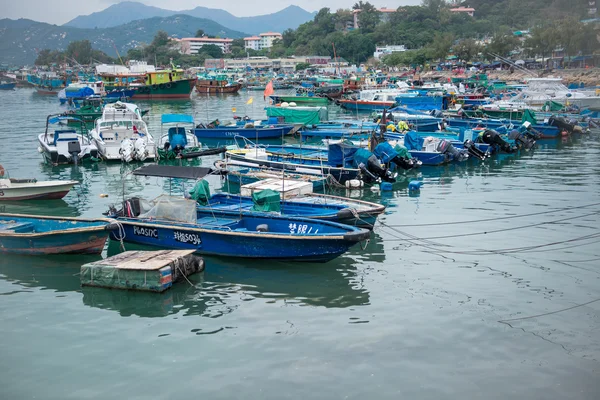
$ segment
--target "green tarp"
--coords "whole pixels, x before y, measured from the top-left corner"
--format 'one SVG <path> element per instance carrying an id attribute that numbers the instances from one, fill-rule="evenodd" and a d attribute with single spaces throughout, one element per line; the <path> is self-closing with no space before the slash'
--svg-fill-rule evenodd
<path id="1" fill-rule="evenodd" d="M 280 212 L 281 208 L 280 202 L 281 200 L 280 193 L 270 189 L 266 189 L 261 191 L 255 192 L 252 195 L 252 199 L 254 204 L 252 210 L 259 212 Z"/>
<path id="2" fill-rule="evenodd" d="M 410 153 L 406 147 L 399 144 L 395 144 L 397 145 L 394 148 L 394 149 L 398 154 L 399 156 L 404 158 L 411 159 L 412 157 Z"/>
<path id="3" fill-rule="evenodd" d="M 285 123 L 294 124 L 313 125 L 328 120 L 328 116 L 327 107 L 277 107 L 274 106 L 270 107 L 266 107 L 266 112 L 268 117 L 282 117 Z"/>
<path id="4" fill-rule="evenodd" d="M 560 111 L 563 110 L 564 106 L 563 104 L 553 101 L 547 101 L 544 105 L 542 109 L 545 111 L 550 112 Z"/>
<path id="5" fill-rule="evenodd" d="M 527 110 L 524 110 L 521 122 L 523 123 L 528 122 L 529 122 L 533 125 L 536 125 L 537 123 L 536 117 L 534 112 L 529 109 L 525 109 Z"/>
<path id="6" fill-rule="evenodd" d="M 189 193 L 192 199 L 198 203 L 205 206 L 208 205 L 209 200 L 211 197 L 209 186 L 208 182 L 203 179 L 198 181 Z"/>

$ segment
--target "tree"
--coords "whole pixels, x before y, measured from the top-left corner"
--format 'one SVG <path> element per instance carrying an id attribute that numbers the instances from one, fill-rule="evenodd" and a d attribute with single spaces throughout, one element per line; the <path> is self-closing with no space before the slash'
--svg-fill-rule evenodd
<path id="1" fill-rule="evenodd" d="M 195 37 L 200 38 L 205 36 L 205 34 L 204 30 L 200 29 L 198 29 L 195 35 Z"/>
<path id="2" fill-rule="evenodd" d="M 371 3 L 359 1 L 359 2 L 354 4 L 353 9 L 356 10 L 360 10 L 359 17 L 359 27 L 363 32 L 368 33 L 373 32 L 380 21 L 380 13 Z"/>
<path id="3" fill-rule="evenodd" d="M 156 34 L 153 40 L 150 45 L 151 46 L 156 48 L 162 46 L 169 44 L 170 40 L 170 38 L 167 32 L 163 30 L 159 30 Z"/>
<path id="4" fill-rule="evenodd" d="M 438 14 L 442 8 L 446 6 L 446 1 L 444 0 L 422 0 L 422 7 L 429 9 L 429 10 L 435 14 Z"/>
<path id="5" fill-rule="evenodd" d="M 509 56 L 511 51 L 515 50 L 520 44 L 519 40 L 512 32 L 507 31 L 503 32 L 499 32 L 494 35 L 490 43 L 486 46 L 486 50 L 488 53 L 492 53 L 492 55 L 497 55 L 501 57 L 505 57 Z"/>
<path id="6" fill-rule="evenodd" d="M 542 62 L 544 62 L 545 58 L 550 55 L 559 43 L 557 30 L 553 27 L 538 26 L 531 30 L 531 35 L 525 42 L 525 46 L 530 54 L 531 55 L 542 55 Z"/>
<path id="7" fill-rule="evenodd" d="M 452 47 L 453 54 L 457 56 L 458 59 L 466 62 L 472 60 L 480 52 L 481 48 L 474 39 L 463 39 Z"/>
<path id="8" fill-rule="evenodd" d="M 448 55 L 454 41 L 454 36 L 450 33 L 446 33 L 436 32 L 432 41 L 427 48 L 429 56 L 433 59 L 444 59 Z"/>
<path id="9" fill-rule="evenodd" d="M 310 64 L 308 63 L 297 63 L 295 69 L 296 71 L 300 71 L 305 70 L 310 67 Z"/>
<path id="10" fill-rule="evenodd" d="M 201 48 L 201 53 L 205 54 L 211 57 L 212 58 L 221 58 L 223 55 L 222 49 L 219 46 L 211 44 L 207 44 L 209 45 L 203 45 Z"/>

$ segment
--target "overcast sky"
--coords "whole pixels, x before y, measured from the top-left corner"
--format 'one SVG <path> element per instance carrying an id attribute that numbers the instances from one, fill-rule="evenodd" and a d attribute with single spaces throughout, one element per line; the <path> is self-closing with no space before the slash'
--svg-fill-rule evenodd
<path id="1" fill-rule="evenodd" d="M 119 3 L 119 0 L 8 0 L 3 2 L 0 12 L 0 18 L 9 18 L 13 19 L 26 18 L 60 25 L 69 21 L 79 15 L 85 15 L 102 10 L 115 3 Z M 273 13 L 294 3 L 308 11 L 315 11 L 323 7 L 328 7 L 332 9 L 349 8 L 354 4 L 355 0 L 285 0 L 275 2 L 271 0 L 205 0 L 201 1 L 195 0 L 171 0 L 167 2 L 158 0 L 143 0 L 142 3 L 162 8 L 174 10 L 184 10 L 202 6 L 210 8 L 221 8 L 237 16 L 250 16 Z M 372 0 L 371 3 L 378 7 L 396 8 L 402 5 L 419 5 L 422 0 L 397 0 L 393 1 L 379 0 Z"/>

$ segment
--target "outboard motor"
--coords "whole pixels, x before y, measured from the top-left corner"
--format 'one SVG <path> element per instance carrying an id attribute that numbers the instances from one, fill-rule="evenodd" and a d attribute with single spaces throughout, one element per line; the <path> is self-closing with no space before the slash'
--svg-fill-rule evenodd
<path id="1" fill-rule="evenodd" d="M 118 211 L 114 205 L 110 206 L 108 211 L 102 214 L 112 218 L 121 217 L 127 217 L 131 218 L 139 216 L 141 212 L 141 201 L 139 197 L 133 197 L 126 200 L 122 204 L 122 208 Z"/>
<path id="2" fill-rule="evenodd" d="M 515 144 L 518 149 L 522 149 L 526 151 L 530 150 L 534 147 L 536 142 L 533 136 L 526 133 L 522 133 L 517 130 L 512 130 L 509 135 L 509 139 L 514 140 Z"/>
<path id="3" fill-rule="evenodd" d="M 392 159 L 389 161 L 395 164 L 399 167 L 405 170 L 408 170 L 414 168 L 419 167 L 423 164 L 422 163 L 421 161 L 414 158 L 407 158 L 399 156 L 397 156 Z"/>
<path id="4" fill-rule="evenodd" d="M 81 145 L 79 141 L 69 141 L 67 145 L 67 148 L 68 152 L 71 156 L 74 164 L 78 164 L 78 161 L 79 155 L 81 151 Z"/>
<path id="5" fill-rule="evenodd" d="M 554 126 L 565 132 L 572 133 L 573 131 L 574 125 L 573 125 L 568 122 L 562 117 L 551 116 L 548 121 L 548 125 Z"/>
<path id="6" fill-rule="evenodd" d="M 483 142 L 487 144 L 495 146 L 499 148 L 506 153 L 512 153 L 513 149 L 511 145 L 500 137 L 500 136 L 495 130 L 491 130 L 487 129 L 489 130 L 485 130 L 481 137 Z"/>
<path id="7" fill-rule="evenodd" d="M 484 152 L 477 147 L 475 143 L 472 140 L 468 139 L 464 141 L 464 148 L 467 150 L 468 154 L 479 159 L 483 161 L 484 160 L 490 156 L 489 152 Z"/>
<path id="8" fill-rule="evenodd" d="M 440 141 L 437 147 L 437 151 L 459 162 L 462 162 L 467 160 L 469 156 L 468 151 L 464 150 L 459 150 L 454 147 L 449 141 L 444 139 Z"/>
<path id="9" fill-rule="evenodd" d="M 430 114 L 432 117 L 439 118 L 443 118 L 444 115 L 442 111 L 437 109 L 435 110 L 431 110 Z"/>
<path id="10" fill-rule="evenodd" d="M 354 156 L 354 161 L 358 164 L 358 168 L 363 172 L 363 180 L 366 182 L 376 182 L 379 178 L 383 181 L 392 183 L 396 181 L 391 172 L 387 168 L 383 168 L 378 158 L 367 149 L 358 149 Z"/>

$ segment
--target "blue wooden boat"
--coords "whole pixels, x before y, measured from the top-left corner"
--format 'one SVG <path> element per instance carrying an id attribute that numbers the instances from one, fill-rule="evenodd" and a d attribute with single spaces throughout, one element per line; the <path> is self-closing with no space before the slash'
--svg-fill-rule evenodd
<path id="1" fill-rule="evenodd" d="M 118 229 L 111 219 L 85 219 L 61 217 L 53 217 L 0 213 L 0 253 L 9 253 L 33 255 L 41 255 L 75 253 L 87 253 L 94 254 L 102 251 L 111 230 Z"/>
<path id="2" fill-rule="evenodd" d="M 512 127 L 521 127 L 522 121 L 510 120 L 479 119 L 467 118 L 462 119 L 456 118 L 450 118 L 445 121 L 448 126 L 464 129 L 472 129 L 477 127 L 496 130 L 502 127 L 506 127 L 509 129 Z M 561 130 L 555 126 L 544 124 L 535 124 L 530 127 L 541 134 L 541 138 L 550 139 L 561 137 Z"/>
<path id="3" fill-rule="evenodd" d="M 352 226 L 320 220 L 296 217 L 287 217 L 275 215 L 238 213 L 234 216 L 198 213 L 196 201 L 168 196 L 161 196 L 152 203 L 148 210 L 136 209 L 124 204 L 124 212 L 112 211 L 109 215 L 115 217 L 123 228 L 117 233 L 113 233 L 111 237 L 129 242 L 164 248 L 194 250 L 200 254 L 229 257 L 237 257 L 259 259 L 279 259 L 289 261 L 326 262 L 346 252 L 352 246 L 370 237 L 370 231 Z"/>
<path id="4" fill-rule="evenodd" d="M 17 84 L 16 82 L 9 82 L 5 83 L 0 83 L 0 90 L 14 90 Z"/>
<path id="5" fill-rule="evenodd" d="M 327 178 L 319 173 L 307 174 L 309 173 L 289 173 L 279 170 L 255 166 L 251 164 L 246 165 L 242 162 L 235 162 L 231 161 L 227 163 L 221 160 L 217 160 L 214 165 L 220 169 L 227 171 L 224 175 L 228 184 L 239 185 L 245 185 L 267 179 L 284 179 L 299 180 L 313 183 L 313 190 L 318 191 L 324 189 L 327 182 Z"/>
<path id="6" fill-rule="evenodd" d="M 191 131 L 199 139 L 231 139 L 237 137 L 242 137 L 254 140 L 277 138 L 281 138 L 293 131 L 294 125 L 264 125 L 266 126 L 250 124 L 246 126 L 218 126 L 210 128 L 199 125 Z"/>
<path id="7" fill-rule="evenodd" d="M 323 220 L 371 229 L 375 223 L 378 215 L 384 212 L 385 206 L 364 201 L 321 194 L 312 193 L 295 198 L 280 200 L 280 215 L 288 217 L 300 217 Z M 257 214 L 253 211 L 254 203 L 251 197 L 222 193 L 211 195 L 206 206 L 198 205 L 198 218 L 214 215 L 233 217 L 243 214 Z"/>

